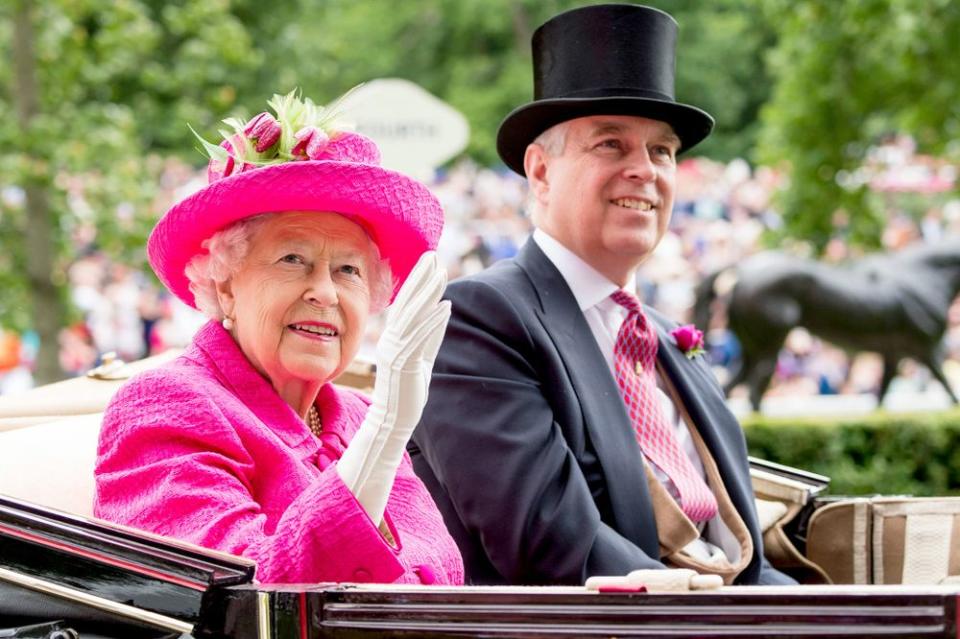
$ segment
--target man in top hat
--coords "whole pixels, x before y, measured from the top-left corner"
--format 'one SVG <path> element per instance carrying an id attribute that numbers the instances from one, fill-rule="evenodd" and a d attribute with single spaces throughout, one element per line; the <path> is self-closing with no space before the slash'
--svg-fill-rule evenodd
<path id="1" fill-rule="evenodd" d="M 675 20 L 663 11 L 637 5 L 599 5 L 567 11 L 546 22 L 532 35 L 536 100 L 511 112 L 501 125 L 497 142 L 502 160 L 529 180 L 536 230 L 517 257 L 447 286 L 454 311 L 434 369 L 428 404 L 410 446 L 416 472 L 429 488 L 463 554 L 469 582 L 477 584 L 579 584 L 592 575 L 622 575 L 641 568 L 683 567 L 722 576 L 726 583 L 793 583 L 764 560 L 743 435 L 704 359 L 671 334 L 674 324 L 638 302 L 631 292 L 637 270 L 666 232 L 673 205 L 677 154 L 706 138 L 714 122 L 705 111 L 674 101 Z"/>

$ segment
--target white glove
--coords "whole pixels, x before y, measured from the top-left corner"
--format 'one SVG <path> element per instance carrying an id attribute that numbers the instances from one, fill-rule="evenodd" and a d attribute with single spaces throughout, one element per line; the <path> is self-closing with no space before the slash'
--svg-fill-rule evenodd
<path id="1" fill-rule="evenodd" d="M 377 370 L 371 405 L 362 424 L 336 466 L 337 472 L 375 524 L 380 525 L 397 470 L 407 443 L 420 419 L 427 398 L 433 364 L 443 338 L 450 313 L 450 301 L 439 301 L 446 286 L 446 272 L 439 264 L 435 251 L 423 254 L 398 293 L 388 312 L 385 328 L 376 347 Z"/>

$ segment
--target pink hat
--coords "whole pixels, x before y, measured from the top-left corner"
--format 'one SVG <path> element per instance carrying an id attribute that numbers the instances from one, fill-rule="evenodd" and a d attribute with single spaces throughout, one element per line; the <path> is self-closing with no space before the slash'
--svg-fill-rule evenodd
<path id="1" fill-rule="evenodd" d="M 211 157 L 207 186 L 176 204 L 158 221 L 148 240 L 149 263 L 165 286 L 187 304 L 196 307 L 185 270 L 191 259 L 204 251 L 203 242 L 233 222 L 262 213 L 292 211 L 337 212 L 358 224 L 366 231 L 389 264 L 398 287 L 404 281 L 423 251 L 435 249 L 444 223 L 440 203 L 424 185 L 404 175 L 380 167 L 380 151 L 371 140 L 359 134 L 335 131 L 329 126 L 334 114 L 292 93 L 269 101 L 278 117 L 264 112 L 247 122 L 231 119 L 223 121 L 232 126 L 234 133 L 223 133 L 225 141 L 218 147 L 201 140 Z"/>

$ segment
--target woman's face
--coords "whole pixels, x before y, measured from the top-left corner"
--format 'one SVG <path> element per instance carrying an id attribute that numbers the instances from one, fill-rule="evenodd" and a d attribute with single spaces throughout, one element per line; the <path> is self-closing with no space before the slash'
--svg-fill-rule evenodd
<path id="1" fill-rule="evenodd" d="M 243 352 L 255 368 L 277 388 L 293 383 L 326 382 L 340 373 L 354 357 L 360 345 L 369 311 L 371 260 L 370 241 L 360 226 L 337 214 L 309 212 L 285 212 L 271 215 L 253 232 L 247 253 L 238 272 L 217 288 L 224 313 L 234 320 L 233 334 Z"/>

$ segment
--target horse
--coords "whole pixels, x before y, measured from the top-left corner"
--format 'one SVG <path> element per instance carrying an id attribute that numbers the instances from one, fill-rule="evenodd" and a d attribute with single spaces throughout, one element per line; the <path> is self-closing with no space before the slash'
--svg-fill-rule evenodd
<path id="1" fill-rule="evenodd" d="M 836 265 L 800 258 L 776 251 L 758 253 L 727 269 L 721 269 L 704 278 L 697 288 L 694 314 L 697 324 L 708 327 L 710 310 L 721 289 L 726 287 L 728 326 L 741 342 L 742 352 L 740 363 L 723 387 L 727 394 L 740 383 L 748 383 L 750 403 L 759 411 L 760 401 L 774 373 L 779 352 L 787 333 L 798 326 L 848 351 L 874 351 L 883 357 L 883 373 L 877 399 L 881 404 L 902 358 L 911 358 L 927 367 L 943 386 L 954 404 L 959 403 L 942 370 L 946 349 L 943 339 L 948 320 L 948 309 L 960 290 L 960 238 L 929 245 L 921 245 L 893 253 L 871 255 Z"/>

